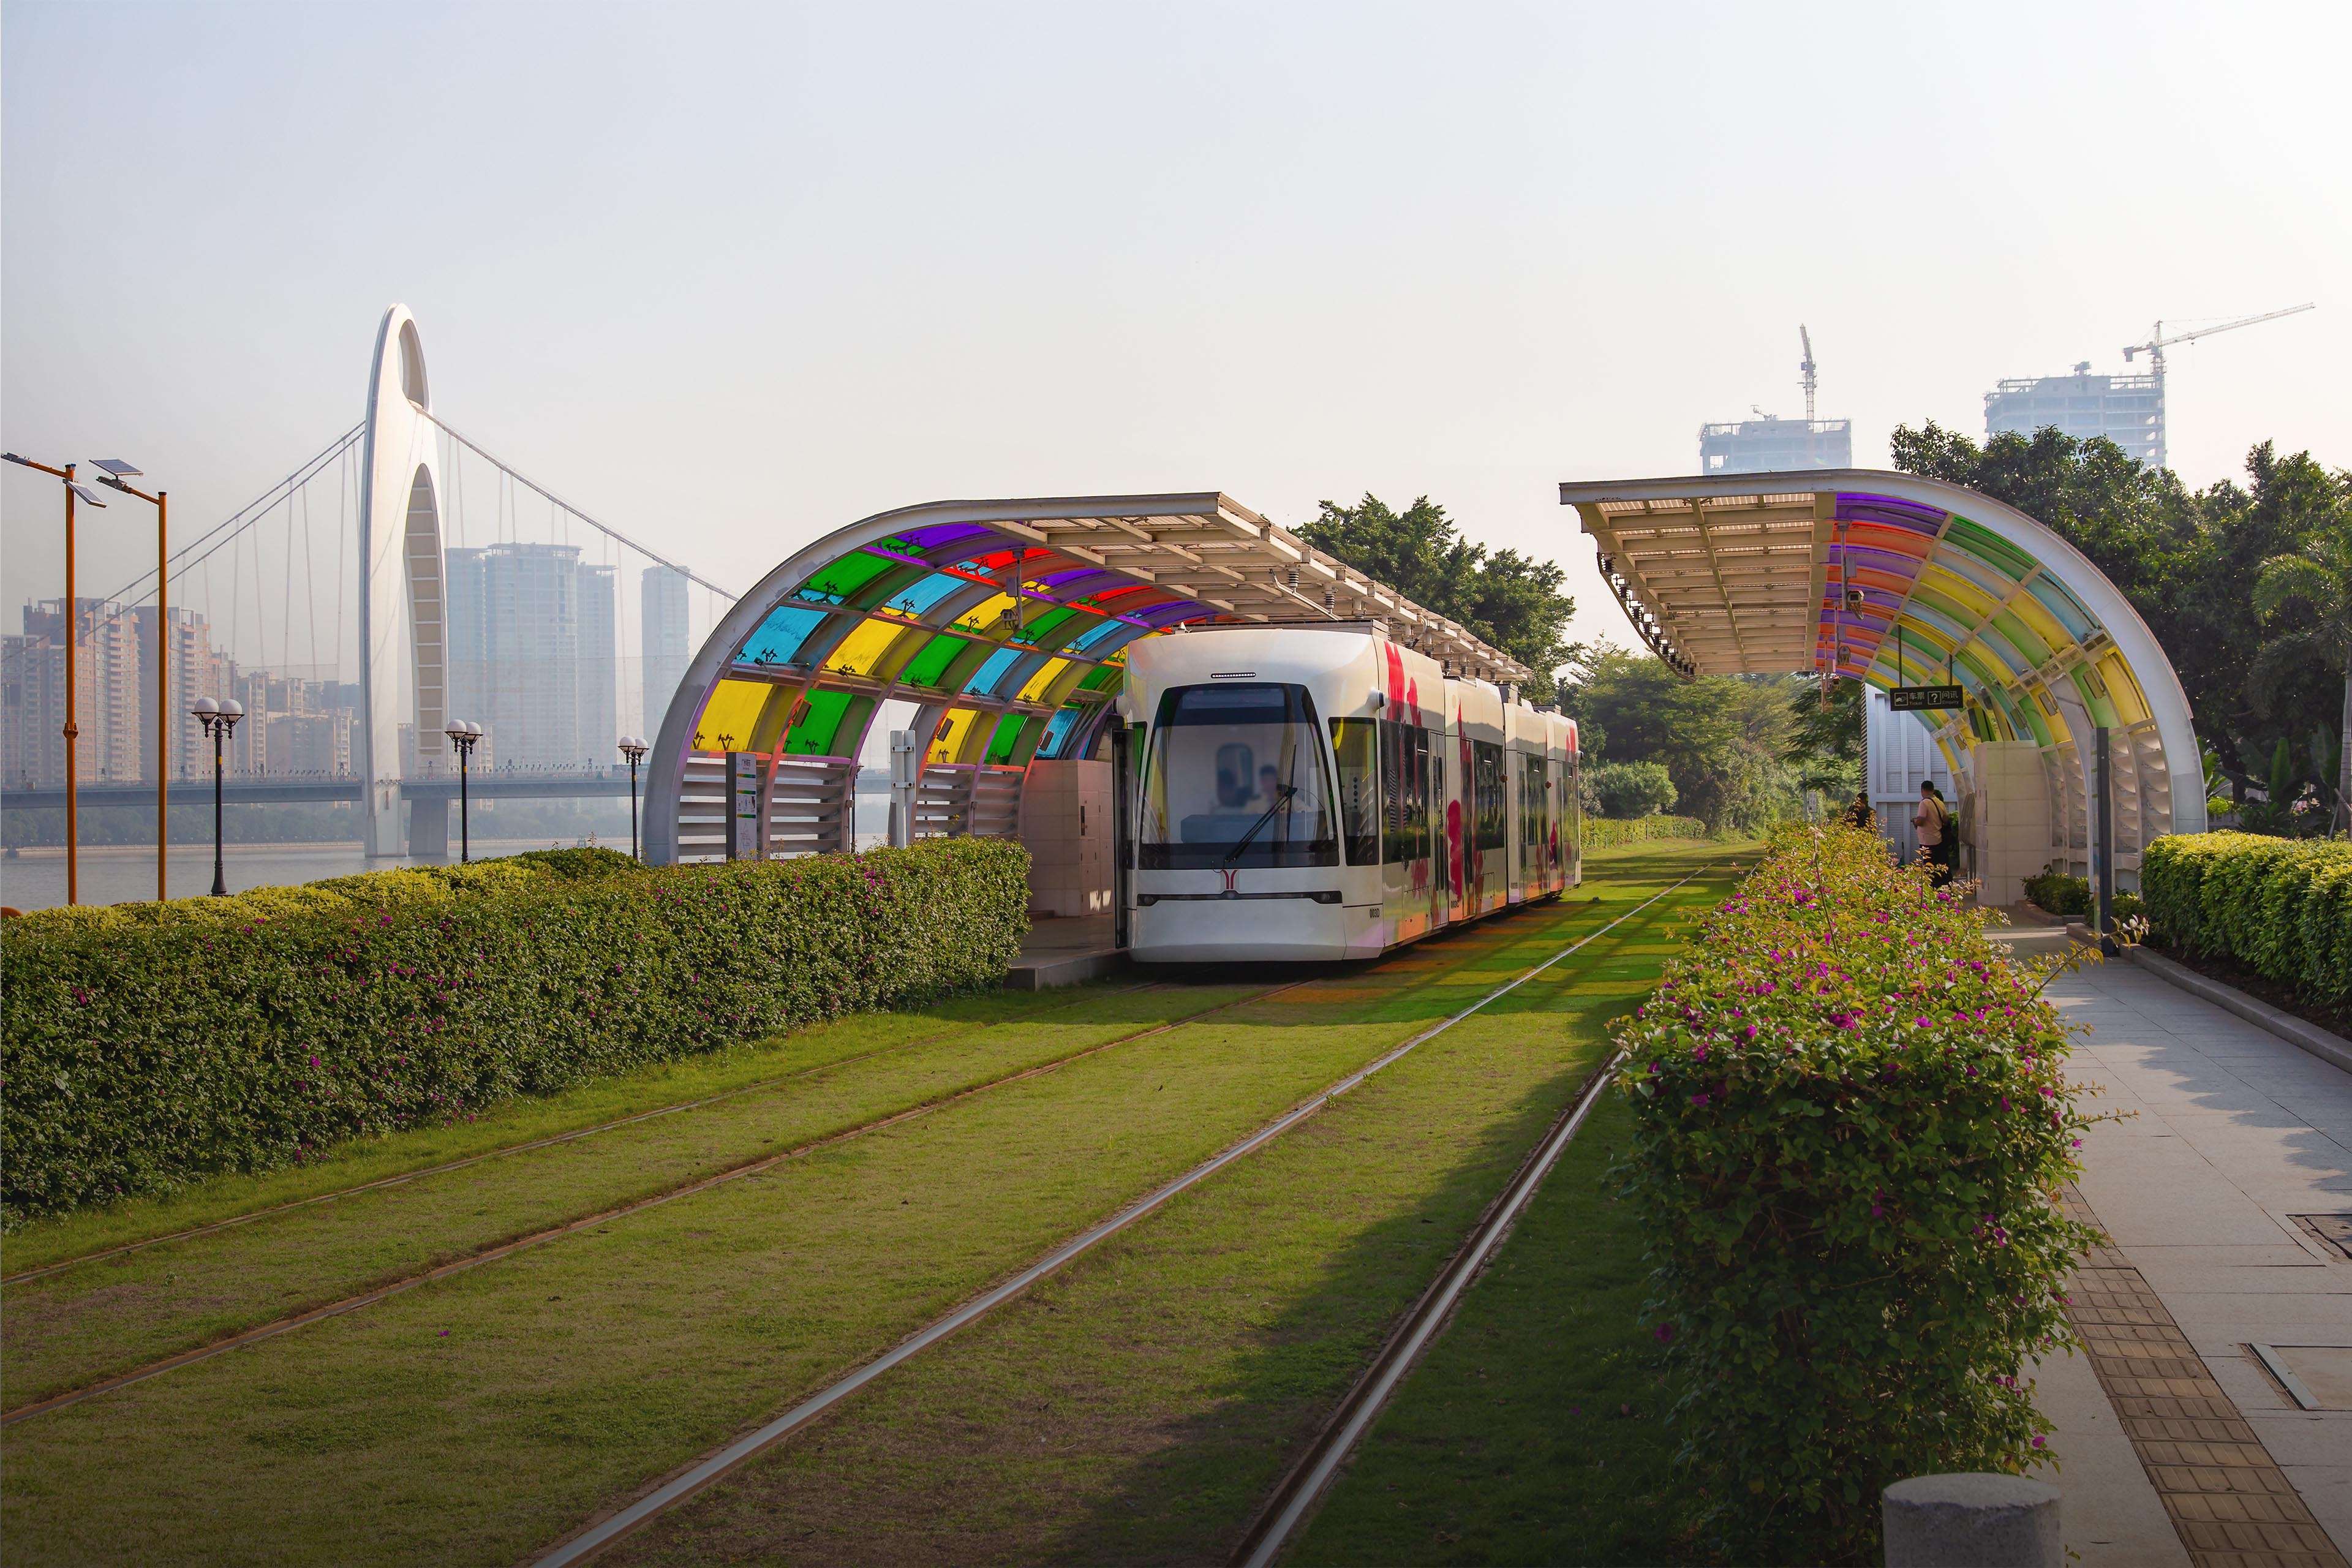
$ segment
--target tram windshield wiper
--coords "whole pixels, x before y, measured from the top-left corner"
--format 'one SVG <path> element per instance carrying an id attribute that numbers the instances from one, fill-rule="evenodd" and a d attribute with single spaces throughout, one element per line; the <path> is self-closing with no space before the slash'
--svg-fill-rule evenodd
<path id="1" fill-rule="evenodd" d="M 1239 840 L 1229 849 L 1224 858 L 1225 862 L 1230 864 L 1237 860 L 1256 837 L 1272 820 L 1276 814 L 1288 808 L 1298 791 L 1296 784 L 1281 784 L 1277 797 L 1254 823 Z"/>

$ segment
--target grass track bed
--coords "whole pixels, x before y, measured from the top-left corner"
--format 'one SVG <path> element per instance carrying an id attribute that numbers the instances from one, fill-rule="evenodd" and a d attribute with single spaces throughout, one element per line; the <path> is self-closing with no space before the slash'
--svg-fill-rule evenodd
<path id="1" fill-rule="evenodd" d="M 1692 886 L 1560 964 L 1576 984 L 1512 992 L 1317 1116 L 919 1361 L 899 1368 L 822 1426 L 761 1458 L 602 1559 L 629 1565 L 743 1561 L 782 1563 L 1222 1563 L 1263 1497 L 1600 1058 L 1605 1021 L 1646 993 L 1670 944 L 1654 939 L 1672 914 L 1720 890 L 1714 879 Z M 1657 887 L 1614 883 L 1597 926 Z M 1497 981 L 1562 945 L 1555 936 L 1488 973 Z M 1704 863 L 1688 854 L 1673 877 Z"/>
<path id="2" fill-rule="evenodd" d="M 1409 1375 L 1297 1535 L 1283 1561 L 1298 1568 L 1339 1568 L 1365 1563 L 1663 1564 L 1712 1561 L 1692 1532 L 1703 1502 L 1670 1468 L 1680 1436 L 1664 1423 L 1676 1393 L 1663 1383 L 1637 1311 L 1645 1293 L 1642 1239 L 1628 1211 L 1602 1195 L 1602 1173 L 1630 1131 L 1626 1108 L 1605 1094 L 1496 1257 L 1465 1296 L 1452 1322 Z"/>
<path id="3" fill-rule="evenodd" d="M 366 1310 L 11 1427 L 4 1507 L 12 1558 L 26 1561 L 514 1561 L 778 1409 L 1450 1010 L 1437 989 L 1404 973 L 1356 1001 L 1306 1009 L 1256 1002 L 719 1188 L 505 1260 Z M 1615 888 L 1609 903 L 1520 916 L 1472 958 L 1498 983 L 1624 907 Z M 1276 1149 L 1331 1120 L 1314 1117 Z"/>

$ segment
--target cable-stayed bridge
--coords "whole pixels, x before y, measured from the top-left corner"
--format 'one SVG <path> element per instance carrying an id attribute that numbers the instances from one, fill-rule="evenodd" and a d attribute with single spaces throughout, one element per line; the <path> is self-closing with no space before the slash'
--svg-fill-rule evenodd
<path id="1" fill-rule="evenodd" d="M 157 614 L 155 567 L 64 617 L 75 629 L 81 722 L 79 804 L 154 809 L 159 768 L 174 805 L 210 802 L 212 752 L 186 712 L 196 697 L 259 694 L 233 740 L 223 799 L 235 804 L 352 803 L 368 854 L 446 857 L 458 770 L 443 729 L 455 719 L 485 724 L 489 741 L 469 771 L 468 794 L 488 799 L 623 797 L 632 787 L 614 744 L 621 734 L 652 731 L 695 647 L 734 595 L 505 462 L 436 411 L 415 321 L 395 304 L 379 324 L 363 417 L 168 559 L 169 616 Z M 12 809 L 65 804 L 61 751 L 53 768 L 33 769 L 14 754 L 0 784 Z M 167 674 L 171 738 L 155 740 L 156 671 Z M 275 738 L 326 720 L 324 749 Z M 109 705 L 145 710 L 135 722 Z M 115 667 L 137 664 L 135 683 Z"/>

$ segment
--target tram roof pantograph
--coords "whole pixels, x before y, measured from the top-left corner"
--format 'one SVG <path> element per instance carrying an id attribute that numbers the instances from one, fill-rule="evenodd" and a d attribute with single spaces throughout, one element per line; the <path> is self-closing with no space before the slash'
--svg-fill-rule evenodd
<path id="1" fill-rule="evenodd" d="M 910 701 L 926 766 L 1020 767 L 1034 758 L 1087 755 L 1123 679 L 1126 648 L 1139 638 L 1203 626 L 1381 618 L 1393 639 L 1441 661 L 1455 675 L 1512 684 L 1527 680 L 1528 668 L 1457 625 L 1328 555 L 1218 491 L 1179 494 L 937 502 L 878 514 L 824 537 L 782 563 L 725 616 L 694 659 L 660 729 L 649 795 L 654 858 L 679 857 L 679 801 L 695 762 L 737 751 L 850 768 L 883 701 Z"/>
<path id="2" fill-rule="evenodd" d="M 1561 484 L 1559 493 L 1597 544 L 1603 576 L 1648 646 L 1684 675 L 1827 671 L 1884 688 L 1955 683 L 1966 693 L 1962 710 L 1922 717 L 1954 766 L 1976 742 L 2024 741 L 2039 745 L 2070 794 L 2077 823 L 2082 806 L 2080 752 L 2096 726 L 2121 736 L 2130 851 L 2158 833 L 2204 830 L 2202 763 L 2186 697 L 2164 651 L 2129 603 L 2086 558 L 2042 523 L 1989 497 L 1957 486 L 1893 472 L 1851 469 Z"/>

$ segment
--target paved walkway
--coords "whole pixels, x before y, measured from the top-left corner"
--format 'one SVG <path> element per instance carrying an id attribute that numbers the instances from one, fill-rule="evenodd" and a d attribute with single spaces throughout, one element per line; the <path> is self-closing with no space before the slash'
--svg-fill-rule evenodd
<path id="1" fill-rule="evenodd" d="M 2077 1324 L 2093 1352 L 2043 1369 L 2043 1408 L 2058 1425 L 2067 1540 L 2084 1563 L 2192 1563 L 2202 1568 L 2340 1564 L 2352 1551 L 2352 1261 L 2295 1218 L 2352 1213 L 2352 1076 L 2124 961 L 2109 961 L 2053 982 L 2049 994 L 2069 1022 L 2092 1030 L 2077 1046 L 2073 1075 L 2098 1086 L 2097 1108 L 2136 1114 L 2090 1130 L 2078 1200 L 2116 1244 L 2088 1261 L 2079 1279 Z M 2320 1409 L 2305 1409 L 2252 1348 L 2267 1344 Z M 2021 951 L 2049 951 L 2057 932 L 2018 932 Z"/>

